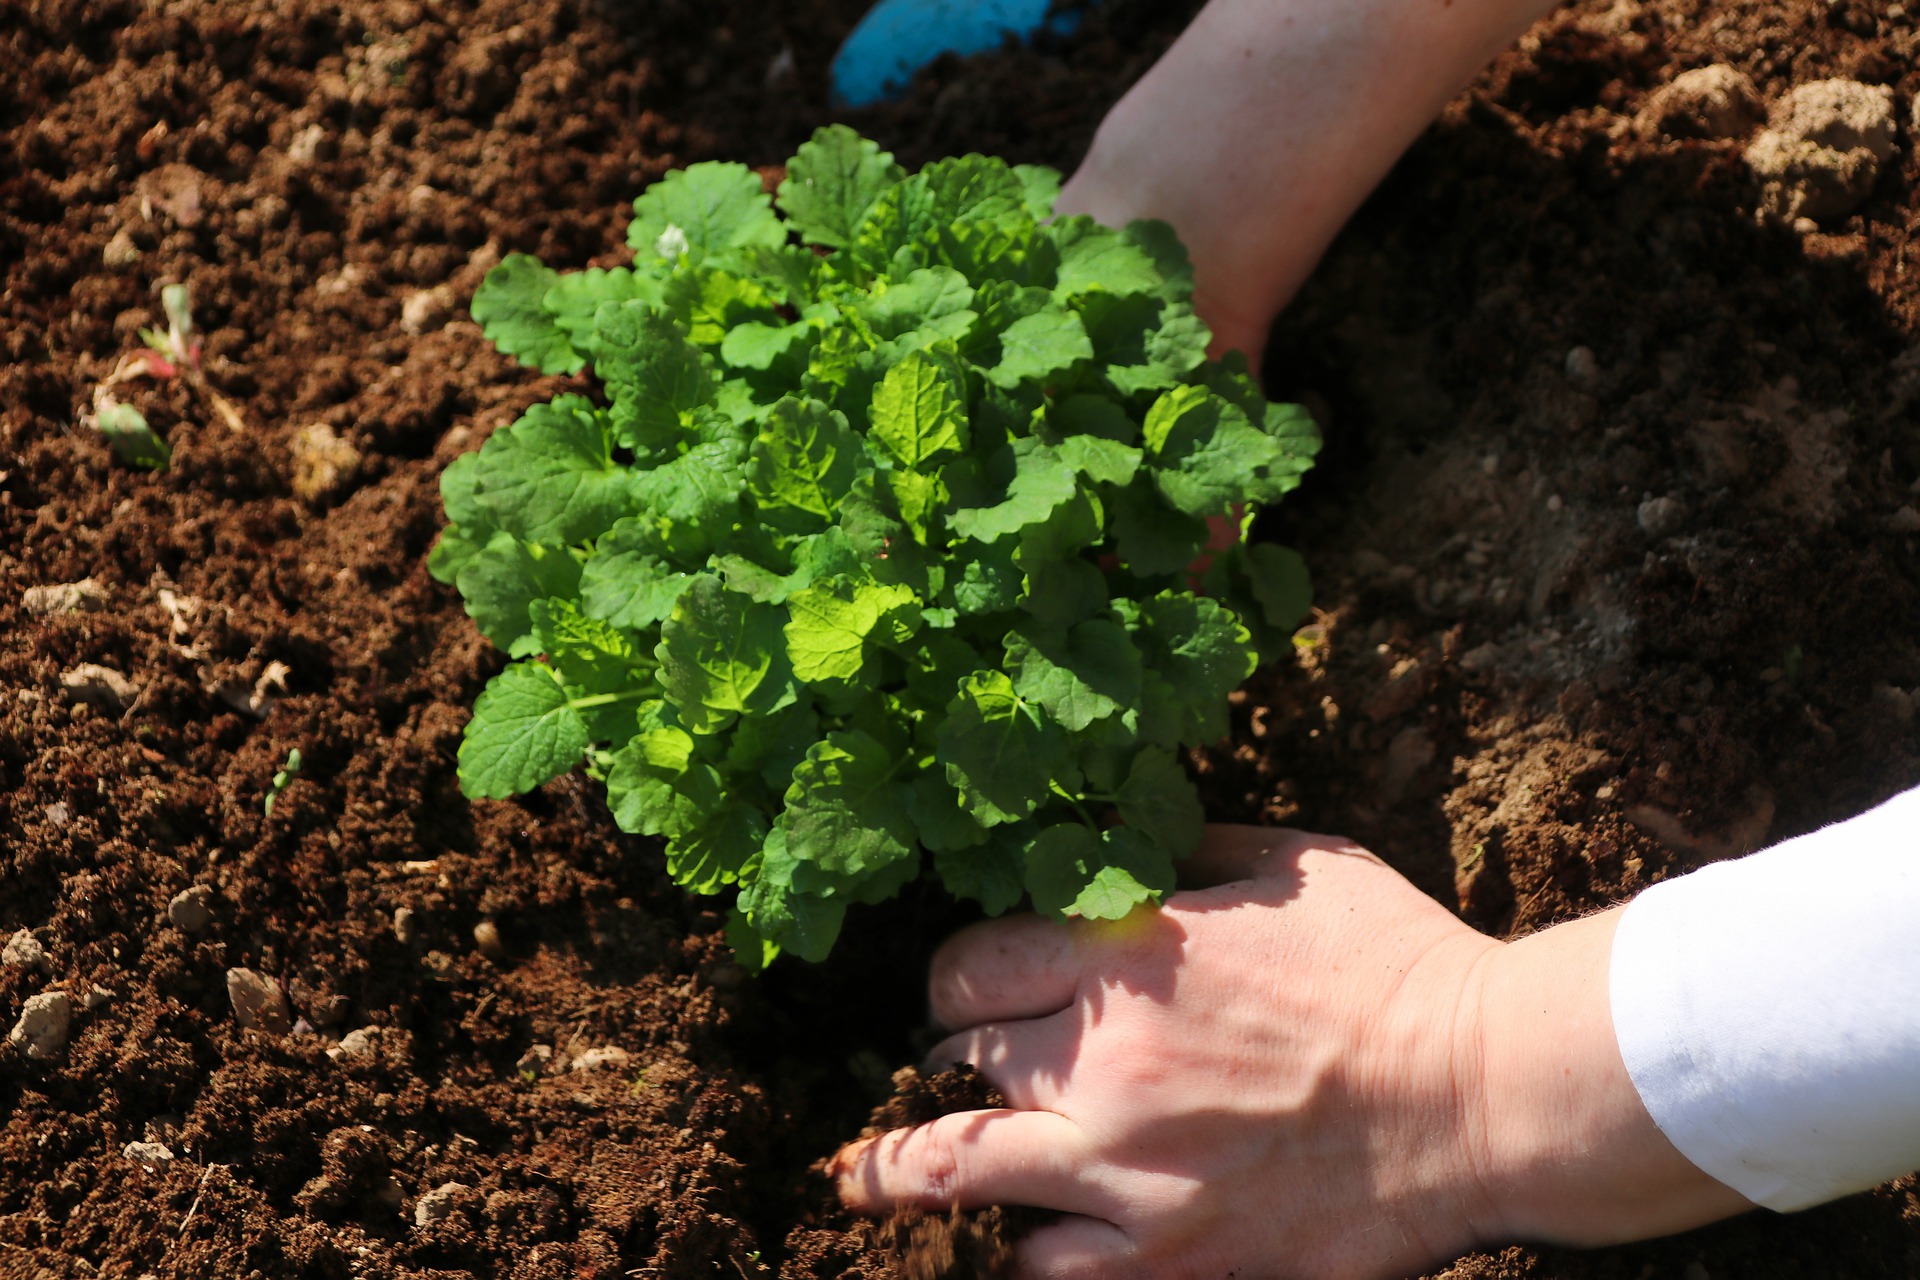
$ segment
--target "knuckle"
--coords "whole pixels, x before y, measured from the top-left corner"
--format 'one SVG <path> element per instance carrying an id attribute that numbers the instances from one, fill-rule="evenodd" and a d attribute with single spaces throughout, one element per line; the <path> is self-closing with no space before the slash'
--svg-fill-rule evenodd
<path id="1" fill-rule="evenodd" d="M 951 1126 L 935 1121 L 911 1131 L 904 1145 L 911 1152 L 922 1192 L 928 1199 L 944 1203 L 958 1199 L 961 1188 L 964 1165 L 962 1149 Z"/>

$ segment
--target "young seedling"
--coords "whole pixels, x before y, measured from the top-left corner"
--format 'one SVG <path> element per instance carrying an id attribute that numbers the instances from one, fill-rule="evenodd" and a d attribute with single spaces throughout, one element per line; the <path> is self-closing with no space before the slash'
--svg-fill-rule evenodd
<path id="1" fill-rule="evenodd" d="M 735 894 L 732 936 L 747 963 L 827 954 L 850 905 L 887 898 L 925 870 L 996 915 L 1024 901 L 1056 917 L 1116 918 L 1172 889 L 1175 863 L 1199 842 L 1203 810 L 1179 752 L 1225 733 L 1227 695 L 1306 618 L 1309 582 L 1297 555 L 1278 547 L 1237 545 L 1216 558 L 1197 597 L 1185 575 L 1209 539 L 1208 519 L 1277 502 L 1312 462 L 1319 435 L 1304 409 L 1267 403 L 1241 359 L 1209 363 L 1184 251 L 1166 225 L 1142 221 L 1119 231 L 1051 212 L 1059 174 L 975 155 L 941 161 L 910 177 L 875 145 L 836 125 L 800 148 L 774 202 L 746 166 L 705 163 L 671 175 L 635 201 L 632 266 L 563 274 L 518 254 L 487 275 L 472 312 L 498 347 L 544 373 L 594 373 L 601 392 L 539 403 L 442 476 L 449 525 L 429 561 L 487 636 L 514 659 L 481 693 L 458 756 L 467 795 L 504 799 L 586 763 L 625 830 L 665 838 L 669 875 L 692 892 Z"/>
<path id="2" fill-rule="evenodd" d="M 282 767 L 272 778 L 269 789 L 263 801 L 263 816 L 270 819 L 277 799 L 288 787 L 302 768 L 302 754 L 298 748 L 292 748 L 289 752 Z"/>
<path id="3" fill-rule="evenodd" d="M 119 400 L 116 390 L 145 378 L 163 382 L 180 376 L 231 430 L 243 430 L 245 423 L 235 407 L 208 383 L 201 368 L 202 345 L 194 332 L 189 291 L 185 285 L 171 284 L 162 289 L 162 307 L 169 323 L 165 331 L 143 328 L 138 332 L 146 349 L 124 354 L 110 375 L 93 389 L 90 424 L 102 433 L 117 456 L 130 464 L 154 470 L 163 469 L 171 459 L 171 447 L 155 432 L 141 411 Z"/>

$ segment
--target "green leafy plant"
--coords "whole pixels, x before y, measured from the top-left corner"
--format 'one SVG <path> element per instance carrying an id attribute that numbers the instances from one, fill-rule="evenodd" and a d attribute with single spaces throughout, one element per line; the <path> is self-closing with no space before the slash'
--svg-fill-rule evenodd
<path id="1" fill-rule="evenodd" d="M 559 273 L 524 255 L 509 256 L 486 277 L 472 312 L 499 349 L 548 374 L 593 373 L 601 395 L 564 394 L 535 407 L 443 474 L 448 525 L 429 562 L 490 639 L 515 659 L 481 693 L 458 756 L 460 785 L 473 798 L 521 794 L 585 761 L 624 830 L 664 837 L 671 877 L 698 894 L 737 890 L 732 936 L 748 961 L 827 954 L 850 904 L 890 897 L 929 864 L 948 889 L 998 914 L 1024 900 L 1053 915 L 1112 919 L 1164 894 L 1201 834 L 1202 808 L 1176 752 L 1224 733 L 1227 695 L 1305 618 L 1309 585 L 1297 555 L 1276 546 L 1235 546 L 1216 559 L 1198 596 L 1186 576 L 1209 542 L 1208 520 L 1278 501 L 1312 462 L 1319 434 L 1303 409 L 1267 403 L 1239 357 L 1208 363 L 1184 251 L 1164 223 L 1107 229 L 1084 217 L 1052 217 L 1058 174 L 970 154 L 908 175 L 873 143 L 835 125 L 800 148 L 774 201 L 746 166 L 710 162 L 671 174 L 635 201 L 632 266 Z"/>

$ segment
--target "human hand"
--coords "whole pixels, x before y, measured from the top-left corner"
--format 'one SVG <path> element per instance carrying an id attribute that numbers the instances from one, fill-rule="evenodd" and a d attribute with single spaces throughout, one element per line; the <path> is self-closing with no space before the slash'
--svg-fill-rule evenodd
<path id="1" fill-rule="evenodd" d="M 1029 916 L 990 922 L 960 933 L 936 957 L 931 982 L 935 1018 L 957 1032 L 932 1053 L 930 1066 L 973 1061 L 1009 1100 L 1007 1110 L 963 1113 L 851 1145 L 833 1162 L 843 1200 L 856 1210 L 1019 1203 L 1066 1213 L 1018 1246 L 1022 1277 L 1403 1276 L 1483 1242 L 1525 1237 L 1585 1243 L 1641 1238 L 1737 1212 L 1746 1203 L 1681 1159 L 1647 1118 L 1614 1047 L 1604 985 L 1612 916 L 1577 922 L 1511 945 L 1478 935 L 1366 851 L 1340 839 L 1243 827 L 1214 827 L 1190 870 L 1213 887 L 1174 895 L 1162 909 L 1115 924 L 1058 925 Z"/>

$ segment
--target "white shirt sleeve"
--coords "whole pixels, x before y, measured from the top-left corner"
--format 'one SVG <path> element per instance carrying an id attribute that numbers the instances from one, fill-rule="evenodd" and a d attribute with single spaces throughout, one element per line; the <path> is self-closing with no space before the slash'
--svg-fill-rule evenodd
<path id="1" fill-rule="evenodd" d="M 1651 887 L 1628 905 L 1617 928 L 1610 964 L 1610 1001 L 1619 1046 L 1633 1082 L 1658 1127 L 1693 1164 L 1757 1204 L 1784 1212 L 1810 1207 L 1920 1168 L 1920 790 L 1914 790 L 1852 820 Z"/>

